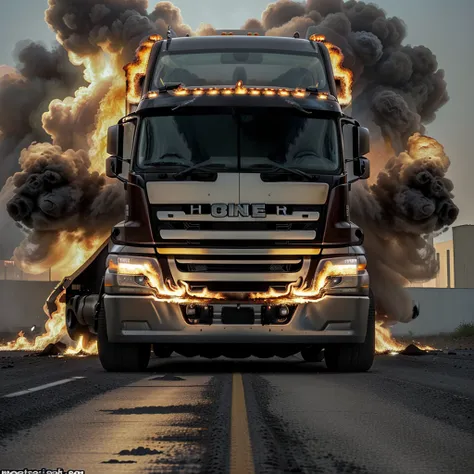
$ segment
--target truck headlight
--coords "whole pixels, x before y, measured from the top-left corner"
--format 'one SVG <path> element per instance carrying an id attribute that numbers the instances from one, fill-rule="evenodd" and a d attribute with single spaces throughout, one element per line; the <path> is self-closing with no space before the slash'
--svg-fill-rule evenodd
<path id="1" fill-rule="evenodd" d="M 163 275 L 157 261 L 151 258 L 130 256 L 110 255 L 107 260 L 107 268 L 105 282 L 105 287 L 127 287 L 127 292 L 152 294 L 156 291 L 160 291 L 163 286 Z"/>
<path id="2" fill-rule="evenodd" d="M 367 262 L 364 256 L 355 256 L 353 257 L 339 257 L 321 260 L 318 266 L 316 274 L 316 278 L 323 279 L 320 283 L 323 293 L 328 294 L 343 294 L 368 293 L 369 285 L 369 277 L 366 269 Z"/>

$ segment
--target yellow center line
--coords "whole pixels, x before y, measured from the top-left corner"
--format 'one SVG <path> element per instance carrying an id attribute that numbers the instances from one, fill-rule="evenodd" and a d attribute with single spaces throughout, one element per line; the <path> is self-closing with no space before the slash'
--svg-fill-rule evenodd
<path id="1" fill-rule="evenodd" d="M 231 424 L 230 449 L 230 474 L 254 474 L 254 467 L 251 442 L 250 437 L 242 375 L 239 373 L 233 373 L 232 390 Z"/>

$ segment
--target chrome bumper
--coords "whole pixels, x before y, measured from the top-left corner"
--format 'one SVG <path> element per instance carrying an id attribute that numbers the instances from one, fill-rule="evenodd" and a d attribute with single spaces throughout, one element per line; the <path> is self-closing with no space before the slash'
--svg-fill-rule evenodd
<path id="1" fill-rule="evenodd" d="M 112 342 L 175 343 L 244 343 L 249 344 L 274 343 L 305 344 L 363 342 L 365 338 L 369 306 L 369 298 L 365 296 L 326 296 L 317 302 L 299 305 L 289 323 L 284 325 L 262 325 L 258 322 L 252 325 L 224 325 L 218 317 L 219 311 L 215 311 L 216 317 L 212 325 L 190 325 L 185 320 L 178 304 L 162 303 L 152 296 L 105 295 L 105 304 L 108 338 Z M 258 312 L 261 305 L 247 305 L 254 307 Z"/>

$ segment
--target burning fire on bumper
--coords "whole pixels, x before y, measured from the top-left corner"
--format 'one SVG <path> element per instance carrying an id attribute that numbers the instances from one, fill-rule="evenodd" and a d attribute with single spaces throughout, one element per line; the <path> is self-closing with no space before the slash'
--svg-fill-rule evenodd
<path id="1" fill-rule="evenodd" d="M 155 260 L 144 257 L 121 257 L 116 255 L 108 257 L 108 267 L 105 283 L 106 291 L 129 292 L 140 294 L 151 294 L 161 301 L 179 304 L 200 304 L 212 302 L 243 300 L 247 302 L 278 305 L 290 305 L 311 303 L 317 301 L 327 294 L 335 293 L 342 295 L 368 294 L 369 285 L 365 258 L 361 256 L 352 258 L 338 258 L 322 260 L 319 265 L 313 282 L 305 283 L 300 280 L 295 282 L 289 283 L 283 291 L 278 291 L 272 288 L 265 292 L 240 294 L 210 291 L 206 288 L 199 291 L 193 291 L 188 282 L 180 281 L 176 283 L 164 278 L 160 268 Z"/>

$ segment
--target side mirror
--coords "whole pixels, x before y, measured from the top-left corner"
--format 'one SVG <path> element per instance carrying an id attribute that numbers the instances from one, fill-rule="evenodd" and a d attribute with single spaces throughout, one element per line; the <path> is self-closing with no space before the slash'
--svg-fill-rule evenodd
<path id="1" fill-rule="evenodd" d="M 367 158 L 363 157 L 360 157 L 355 159 L 353 163 L 354 171 L 354 175 L 358 177 L 360 179 L 368 179 L 370 176 L 370 162 Z"/>
<path id="2" fill-rule="evenodd" d="M 357 138 L 356 142 L 357 150 L 357 157 L 362 157 L 370 152 L 370 133 L 368 129 L 363 127 L 357 127 Z"/>
<path id="3" fill-rule="evenodd" d="M 122 125 L 114 125 L 109 127 L 108 131 L 107 142 L 107 154 L 114 156 L 121 156 L 122 150 Z"/>
<path id="4" fill-rule="evenodd" d="M 117 178 L 117 176 L 121 174 L 122 170 L 122 161 L 116 156 L 111 156 L 106 159 L 106 176 L 110 178 Z"/>

